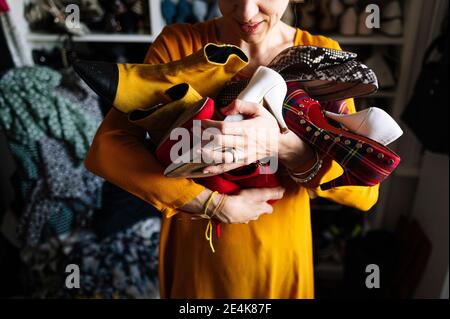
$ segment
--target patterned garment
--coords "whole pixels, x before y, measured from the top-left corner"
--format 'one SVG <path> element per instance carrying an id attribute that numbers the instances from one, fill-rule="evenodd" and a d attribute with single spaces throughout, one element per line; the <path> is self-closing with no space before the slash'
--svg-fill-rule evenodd
<path id="1" fill-rule="evenodd" d="M 308 143 L 322 154 L 329 157 L 339 163 L 344 170 L 344 174 L 340 177 L 332 181 L 321 185 L 321 189 L 327 189 L 335 187 L 348 185 L 371 186 L 378 184 L 390 175 L 400 162 L 400 157 L 388 148 L 376 142 L 364 137 L 336 128 L 329 124 L 322 113 L 321 106 L 317 101 L 310 98 L 297 82 L 289 82 L 287 98 L 283 110 L 283 114 L 289 129 L 295 133 L 304 141 Z"/>
<path id="2" fill-rule="evenodd" d="M 15 185 L 17 192 L 16 200 L 17 212 L 20 213 L 17 231 L 18 238 L 23 246 L 35 246 L 54 236 L 63 235 L 85 224 L 91 217 L 93 210 L 99 207 L 101 190 L 103 180 L 87 171 L 82 164 L 91 141 L 102 118 L 96 95 L 72 73 L 63 74 L 45 67 L 25 67 L 10 70 L 0 80 L 0 123 L 6 134 L 11 151 L 18 168 L 14 176 Z"/>
<path id="3" fill-rule="evenodd" d="M 139 222 L 127 229 L 101 240 L 93 233 L 88 231 L 78 232 L 62 240 L 53 239 L 33 249 L 29 248 L 22 251 L 22 257 L 27 267 L 27 274 L 28 292 L 30 297 L 41 298 L 159 298 L 158 267 L 158 254 L 160 219 L 153 217 Z M 80 288 L 68 289 L 65 285 L 66 275 L 66 267 L 71 264 L 79 265 L 80 273 Z"/>
<path id="4" fill-rule="evenodd" d="M 82 100 L 75 104 L 73 100 L 78 98 L 67 90 L 58 89 L 61 83 L 62 75 L 58 72 L 45 67 L 25 67 L 9 70 L 0 81 L 0 115 L 1 123 L 5 130 L 8 140 L 23 145 L 30 145 L 38 142 L 41 138 L 50 137 L 64 141 L 79 163 L 83 160 L 101 119 L 97 117 L 98 112 L 86 112 L 88 106 L 90 110 L 98 107 L 98 102 L 92 104 L 92 97 L 87 97 L 85 105 Z M 94 93 L 87 89 L 86 95 Z M 68 99 L 67 95 L 72 96 Z"/>
<path id="5" fill-rule="evenodd" d="M 93 178 L 92 174 L 85 169 L 83 165 L 76 165 L 64 145 L 54 139 L 45 139 L 39 141 L 40 156 L 42 160 L 43 171 L 47 185 L 49 194 L 52 198 L 64 200 L 77 200 L 87 206 L 96 207 L 98 200 L 96 191 L 101 188 L 103 181 L 98 178 Z"/>
<path id="6" fill-rule="evenodd" d="M 357 54 L 355 53 L 345 51 L 313 46 L 293 46 L 284 50 L 271 61 L 267 66 L 280 73 L 291 73 L 286 70 L 299 70 L 301 74 L 296 75 L 299 76 L 303 76 L 303 73 L 310 73 L 326 69 L 333 66 L 340 65 L 346 62 L 351 61 L 357 58 Z M 302 80 L 301 78 L 297 80 Z"/>

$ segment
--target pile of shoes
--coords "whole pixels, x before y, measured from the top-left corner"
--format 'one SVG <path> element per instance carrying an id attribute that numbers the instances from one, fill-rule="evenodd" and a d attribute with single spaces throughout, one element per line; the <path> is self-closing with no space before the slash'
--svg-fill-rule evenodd
<path id="1" fill-rule="evenodd" d="M 273 187 L 279 184 L 276 172 L 267 171 L 271 167 L 262 160 L 220 175 L 204 174 L 203 168 L 212 164 L 203 163 L 195 151 L 194 120 L 216 119 L 228 121 L 238 121 L 244 118 L 237 116 L 224 118 L 219 111 L 223 107 L 236 98 L 265 105 L 276 119 L 282 132 L 289 129 L 310 145 L 324 158 L 330 158 L 340 164 L 344 172 L 341 177 L 322 186 L 323 189 L 347 185 L 371 186 L 378 184 L 391 174 L 400 162 L 400 157 L 386 146 L 401 136 L 402 131 L 395 121 L 382 109 L 372 108 L 353 114 L 335 114 L 336 110 L 346 110 L 339 102 L 344 99 L 366 95 L 377 91 L 377 78 L 371 69 L 357 61 L 354 53 L 310 46 L 291 47 L 283 51 L 266 67 L 259 67 L 250 80 L 231 81 L 238 72 L 248 64 L 248 57 L 237 46 L 208 43 L 204 48 L 181 60 L 158 65 L 136 64 L 114 64 L 102 62 L 77 61 L 74 65 L 75 70 L 96 92 L 112 103 L 114 107 L 127 114 L 130 121 L 146 129 L 156 146 L 155 156 L 166 167 L 165 175 L 171 177 L 192 177 L 205 186 L 223 193 L 233 193 L 242 188 Z M 179 146 L 180 138 L 173 140 L 169 137 L 175 128 L 185 128 L 190 135 L 190 143 L 187 150 Z"/>
<path id="2" fill-rule="evenodd" d="M 30 30 L 53 33 L 61 33 L 78 36 L 87 34 L 91 31 L 103 32 L 108 33 L 112 32 L 131 33 L 149 33 L 150 27 L 149 28 L 148 4 L 148 0 L 118 0 L 114 1 L 102 0 L 38 0 L 33 2 L 29 2 L 25 8 L 25 18 L 29 24 Z M 75 14 L 79 14 L 80 21 L 78 25 L 71 24 L 66 22 L 76 22 Z"/>
<path id="3" fill-rule="evenodd" d="M 399 0 L 385 0 L 367 1 L 345 0 L 322 0 L 318 1 L 309 1 L 291 6 L 289 10 L 296 12 L 285 15 L 292 17 L 298 16 L 298 27 L 312 32 L 327 33 L 339 33 L 346 36 L 353 36 L 357 35 L 364 36 L 370 35 L 377 32 L 390 36 L 401 36 L 403 33 L 403 10 Z M 372 23 L 372 16 L 379 14 L 379 17 L 374 17 L 380 20 L 380 25 L 372 27 L 367 24 L 367 20 Z M 289 21 L 294 20 L 290 17 Z"/>

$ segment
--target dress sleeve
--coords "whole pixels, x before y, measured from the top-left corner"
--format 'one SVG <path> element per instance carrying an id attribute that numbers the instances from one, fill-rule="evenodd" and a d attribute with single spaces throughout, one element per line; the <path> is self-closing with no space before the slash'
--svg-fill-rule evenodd
<path id="1" fill-rule="evenodd" d="M 129 122 L 126 115 L 112 107 L 97 131 L 85 160 L 85 166 L 93 173 L 100 176 L 149 203 L 162 212 L 166 217 L 170 217 L 177 213 L 177 209 L 198 196 L 206 188 L 189 179 L 183 178 L 168 178 L 163 175 L 164 169 L 144 144 L 145 131 Z M 177 50 L 180 45 L 173 36 L 173 31 L 166 27 L 151 46 L 144 61 L 151 64 L 166 63 L 181 56 Z M 190 48 L 185 48 L 182 54 L 187 52 Z"/>
<path id="2" fill-rule="evenodd" d="M 369 187 L 365 186 L 343 186 L 337 187 L 324 191 L 320 189 L 319 185 L 329 182 L 342 175 L 344 171 L 337 162 L 330 160 L 326 160 L 320 173 L 313 181 L 314 187 L 309 187 L 310 184 L 307 185 L 311 197 L 320 197 L 329 199 L 340 204 L 356 208 L 363 211 L 368 211 L 377 202 L 379 193 L 379 185 Z M 317 43 L 311 44 L 325 47 L 333 49 L 342 50 L 337 42 L 327 38 L 319 36 L 314 38 Z M 352 99 L 347 99 L 346 102 L 349 114 L 356 112 L 354 100 Z M 308 33 L 304 36 L 310 36 Z"/>

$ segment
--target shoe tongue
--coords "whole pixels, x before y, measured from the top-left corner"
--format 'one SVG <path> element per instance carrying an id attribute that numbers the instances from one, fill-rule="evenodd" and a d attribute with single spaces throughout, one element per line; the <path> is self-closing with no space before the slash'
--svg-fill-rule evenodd
<path id="1" fill-rule="evenodd" d="M 92 89 L 100 96 L 112 103 L 115 99 L 119 80 L 119 74 L 117 64 L 113 63 L 89 61 L 77 61 L 72 64 L 75 71 L 89 86 Z"/>

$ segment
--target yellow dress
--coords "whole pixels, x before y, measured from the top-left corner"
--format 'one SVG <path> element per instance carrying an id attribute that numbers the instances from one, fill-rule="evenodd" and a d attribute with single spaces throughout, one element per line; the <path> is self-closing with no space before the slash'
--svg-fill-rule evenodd
<path id="1" fill-rule="evenodd" d="M 262 215 L 257 221 L 242 225 L 221 225 L 221 235 L 218 240 L 214 235 L 214 254 L 204 236 L 207 220 L 191 220 L 189 215 L 176 210 L 203 192 L 204 187 L 189 179 L 180 178 L 174 179 L 164 177 L 163 168 L 142 144 L 145 134 L 142 129 L 129 123 L 125 114 L 112 108 L 101 125 L 95 137 L 85 163 L 88 169 L 155 206 L 163 215 L 160 243 L 159 273 L 161 298 L 314 298 L 312 242 L 310 215 L 310 196 L 319 196 L 366 211 L 376 203 L 378 196 L 378 187 L 340 187 L 325 191 L 318 189 L 307 189 L 296 184 L 287 177 L 282 178 L 287 189 L 284 198 L 274 204 L 274 212 L 270 215 Z M 145 63 L 165 63 L 185 57 L 200 49 L 208 42 L 217 43 L 214 20 L 194 25 L 182 24 L 167 26 L 151 46 L 145 59 Z M 312 36 L 307 32 L 297 29 L 295 45 L 313 45 L 339 49 L 338 43 L 322 36 Z M 330 162 L 321 170 L 320 182 L 330 181 L 343 173 L 342 169 L 336 162 Z M 349 110 L 354 111 L 353 100 L 348 100 Z"/>

